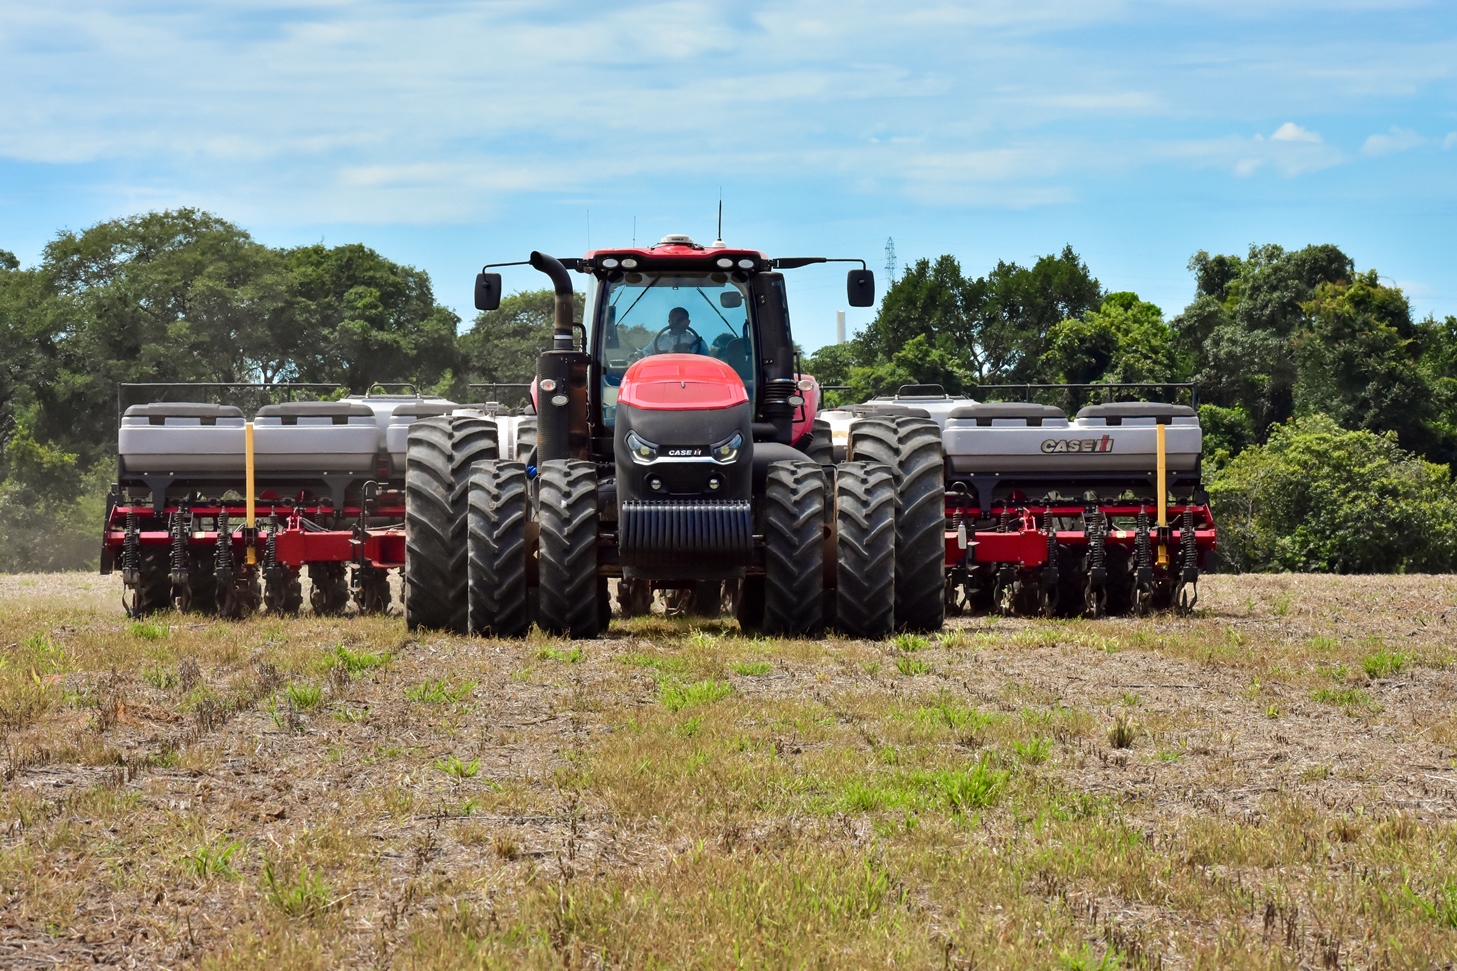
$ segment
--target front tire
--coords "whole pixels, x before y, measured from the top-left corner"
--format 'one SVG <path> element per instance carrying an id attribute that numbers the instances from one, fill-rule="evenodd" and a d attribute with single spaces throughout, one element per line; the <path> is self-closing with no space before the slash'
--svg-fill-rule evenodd
<path id="1" fill-rule="evenodd" d="M 529 498 L 525 466 L 517 462 L 487 462 L 475 464 L 470 477 L 468 524 L 468 618 L 470 632 L 501 637 L 516 637 L 525 634 L 530 624 L 527 600 L 525 533 Z"/>
<path id="2" fill-rule="evenodd" d="M 824 475 L 821 467 L 812 461 L 789 461 L 770 464 L 764 497 L 766 542 L 762 625 L 763 633 L 772 636 L 803 636 L 818 632 L 823 623 Z"/>
<path id="3" fill-rule="evenodd" d="M 459 554 L 464 552 L 457 529 L 452 500 L 453 491 L 451 418 L 443 416 L 417 420 L 409 425 L 406 458 L 406 546 L 403 596 L 405 617 L 408 629 L 432 628 L 450 631 L 456 623 L 464 626 L 457 603 L 465 598 L 456 596 L 457 577 L 463 579 L 464 571 L 459 569 Z"/>
<path id="4" fill-rule="evenodd" d="M 573 460 L 552 460 L 540 464 L 538 472 L 539 581 L 538 617 L 543 630 L 576 638 L 594 638 L 600 630 L 597 540 L 598 524 L 596 467 L 592 462 Z"/>

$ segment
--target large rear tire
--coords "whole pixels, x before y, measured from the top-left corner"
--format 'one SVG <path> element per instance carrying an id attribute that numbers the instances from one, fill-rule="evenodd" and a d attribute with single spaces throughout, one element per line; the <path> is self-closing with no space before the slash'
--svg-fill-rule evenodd
<path id="1" fill-rule="evenodd" d="M 931 418 L 878 416 L 857 421 L 851 428 L 851 455 L 854 460 L 883 463 L 892 469 L 897 491 L 895 570 L 895 621 L 898 628 L 919 631 L 940 631 L 945 621 L 945 510 L 944 451 L 939 427 Z"/>
<path id="2" fill-rule="evenodd" d="M 828 421 L 822 418 L 816 418 L 813 423 L 810 438 L 805 450 L 810 459 L 823 466 L 830 466 L 835 464 L 831 426 Z"/>
<path id="3" fill-rule="evenodd" d="M 502 637 L 516 637 L 525 634 L 530 624 L 527 600 L 525 535 L 529 498 L 525 466 L 517 462 L 487 462 L 476 463 L 471 473 L 468 502 L 468 624 L 471 632 Z"/>
<path id="4" fill-rule="evenodd" d="M 534 415 L 520 419 L 516 430 L 515 461 L 530 464 L 530 460 L 537 446 L 538 428 L 538 420 Z"/>
<path id="5" fill-rule="evenodd" d="M 409 426 L 406 466 L 406 530 L 405 611 L 409 629 L 424 627 L 464 634 L 468 625 L 466 524 L 470 469 L 475 462 L 496 459 L 497 450 L 496 426 L 493 420 L 473 415 L 455 418 L 443 416 L 416 421 Z"/>
<path id="6" fill-rule="evenodd" d="M 600 630 L 597 540 L 598 524 L 596 467 L 592 462 L 573 460 L 552 460 L 540 464 L 538 474 L 539 572 L 538 622 L 548 632 L 578 638 L 595 638 Z"/>
<path id="7" fill-rule="evenodd" d="M 769 468 L 764 499 L 765 513 L 765 563 L 762 626 L 763 633 L 773 636 L 801 636 L 817 633 L 823 626 L 823 579 L 825 487 L 823 470 L 817 463 L 809 461 L 774 462 Z"/>
<path id="8" fill-rule="evenodd" d="M 465 579 L 458 563 L 465 544 L 460 543 L 452 500 L 453 490 L 451 418 L 442 416 L 417 420 L 409 425 L 406 459 L 406 549 L 403 576 L 405 617 L 408 629 L 430 628 L 450 630 L 458 620 L 457 601 L 465 598 L 456 594 L 457 579 Z"/>
<path id="9" fill-rule="evenodd" d="M 850 461 L 837 467 L 835 497 L 837 582 L 835 596 L 836 627 L 848 636 L 880 640 L 893 632 L 895 617 L 895 521 L 896 491 L 892 471 L 884 465 Z"/>

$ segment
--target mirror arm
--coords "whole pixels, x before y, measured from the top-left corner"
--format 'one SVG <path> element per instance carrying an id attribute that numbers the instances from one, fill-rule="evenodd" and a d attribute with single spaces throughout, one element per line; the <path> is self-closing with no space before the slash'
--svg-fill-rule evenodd
<path id="1" fill-rule="evenodd" d="M 770 261 L 772 266 L 777 269 L 792 269 L 814 264 L 837 262 L 846 263 L 858 263 L 862 270 L 869 269 L 865 260 L 856 258 L 797 257 L 790 258 L 777 258 Z"/>

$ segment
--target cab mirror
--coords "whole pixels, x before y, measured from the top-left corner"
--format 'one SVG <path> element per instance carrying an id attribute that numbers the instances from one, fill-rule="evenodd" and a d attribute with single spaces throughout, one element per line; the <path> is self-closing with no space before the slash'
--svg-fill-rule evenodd
<path id="1" fill-rule="evenodd" d="M 872 269 L 852 269 L 847 276 L 847 297 L 849 305 L 853 307 L 872 307 L 875 302 L 875 294 L 874 275 Z"/>
<path id="2" fill-rule="evenodd" d="M 727 309 L 733 309 L 742 306 L 743 300 L 743 294 L 737 290 L 726 290 L 720 293 L 719 300 L 721 306 Z"/>
<path id="3" fill-rule="evenodd" d="M 481 272 L 477 275 L 475 284 L 474 299 L 476 309 L 482 311 L 493 311 L 499 309 L 502 293 L 502 281 L 501 274 Z"/>

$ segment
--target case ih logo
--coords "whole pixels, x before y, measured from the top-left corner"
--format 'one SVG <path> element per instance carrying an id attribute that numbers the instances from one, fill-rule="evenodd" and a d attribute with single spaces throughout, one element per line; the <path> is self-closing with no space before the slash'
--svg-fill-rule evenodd
<path id="1" fill-rule="evenodd" d="M 1106 434 L 1101 439 L 1052 439 L 1044 440 L 1041 445 L 1041 451 L 1045 453 L 1101 453 L 1113 451 L 1114 439 Z"/>
<path id="2" fill-rule="evenodd" d="M 704 455 L 704 448 L 669 448 L 665 450 L 665 454 L 670 457 L 698 457 Z"/>

